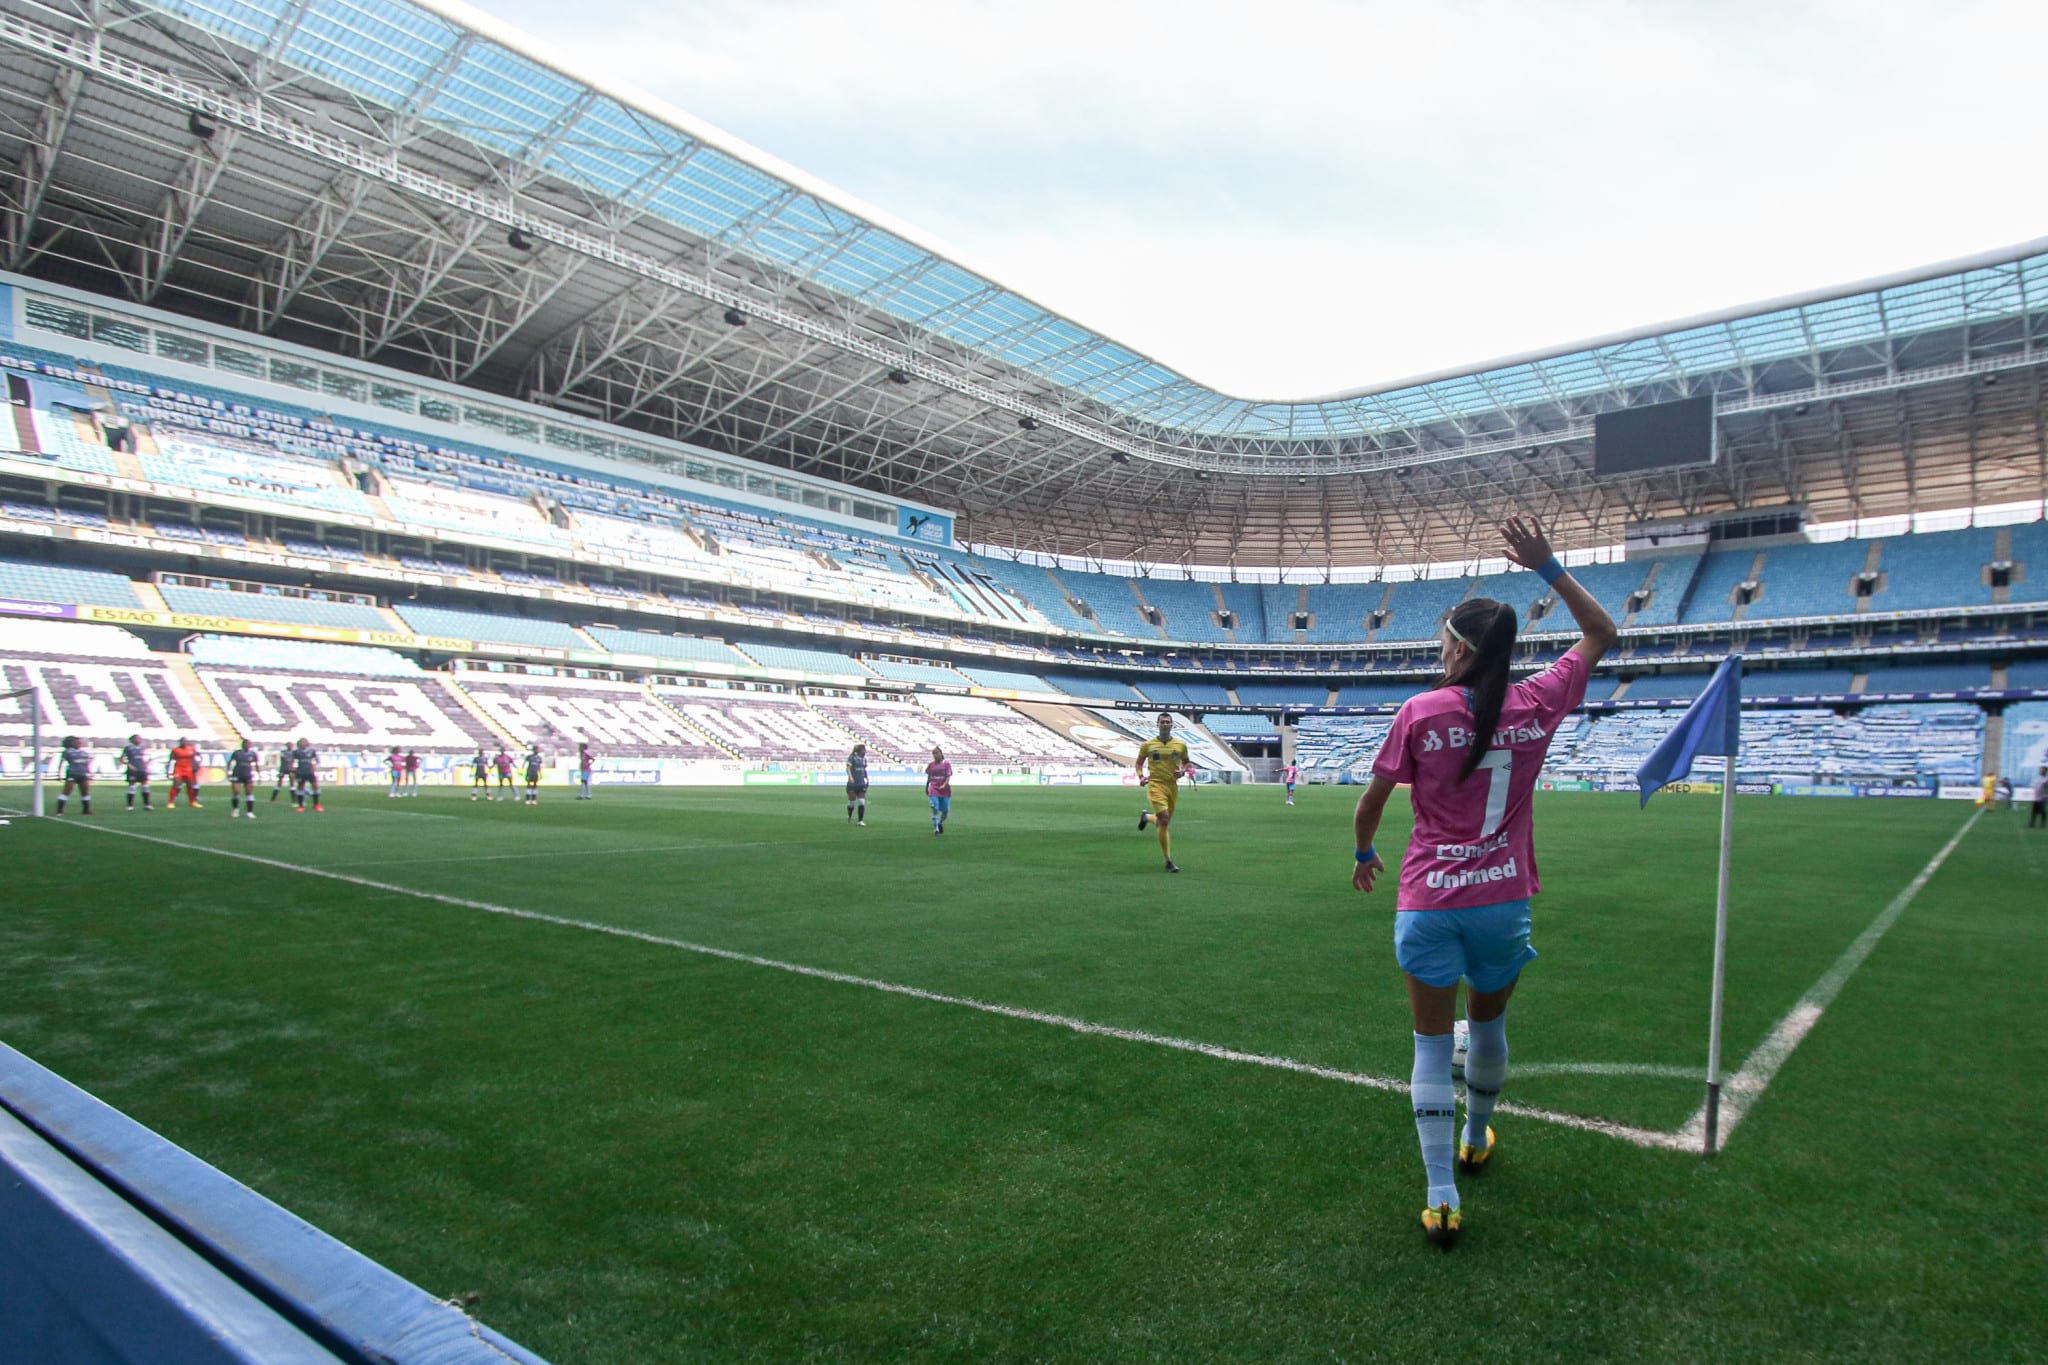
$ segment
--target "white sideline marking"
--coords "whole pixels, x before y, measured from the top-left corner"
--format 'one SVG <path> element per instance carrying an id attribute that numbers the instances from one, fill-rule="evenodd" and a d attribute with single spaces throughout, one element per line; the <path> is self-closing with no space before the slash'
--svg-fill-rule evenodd
<path id="1" fill-rule="evenodd" d="M 1719 1141 L 1724 1146 L 1738 1125 L 1855 972 L 1985 812 L 1980 806 L 1955 834 L 1877 916 L 1781 1020 L 1750 1055 L 1735 1076 L 1724 1082 L 1719 1118 Z M 1678 1132 L 1683 1146 L 1704 1145 L 1705 1103 Z"/>
<path id="2" fill-rule="evenodd" d="M 1406 1093 L 1409 1081 L 1346 1071 L 1309 1063 L 965 997 L 755 955 L 640 931 L 414 888 L 261 856 L 95 824 L 83 827 L 98 832 L 202 852 L 372 889 L 529 921 L 592 932 L 840 984 L 856 986 L 938 1004 L 951 1005 L 1001 1017 L 1059 1027 L 1075 1033 L 1151 1045 L 1227 1061 L 1277 1069 L 1376 1090 Z M 1594 1118 L 1554 1112 L 1505 1102 L 1497 1107 L 1500 1112 L 1612 1137 L 1647 1147 L 1673 1147 L 1675 1135 Z"/>
<path id="3" fill-rule="evenodd" d="M 376 866 L 395 866 L 539 858 L 619 855 L 728 848 L 769 846 L 771 841 L 737 841 L 717 842 L 699 841 L 688 843 L 618 848 L 592 848 L 536 851 L 493 855 L 474 855 L 439 858 L 392 859 L 369 858 L 344 860 L 327 864 L 308 865 L 307 870 L 367 865 Z"/>

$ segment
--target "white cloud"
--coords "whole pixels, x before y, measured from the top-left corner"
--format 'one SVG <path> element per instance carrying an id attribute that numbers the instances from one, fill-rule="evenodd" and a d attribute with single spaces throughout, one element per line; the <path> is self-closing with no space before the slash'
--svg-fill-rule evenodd
<path id="1" fill-rule="evenodd" d="M 642 86 L 955 245 L 964 263 L 1227 392 L 1278 398 L 1345 389 L 1935 261 L 2048 233 L 2048 183 L 2036 175 L 2035 55 L 2048 41 L 2048 5 L 1508 3 L 1392 4 L 1081 1 L 924 5 L 873 0 L 702 3 L 664 10 L 592 0 L 569 11 L 516 1 L 493 10 L 539 36 L 569 64 Z"/>

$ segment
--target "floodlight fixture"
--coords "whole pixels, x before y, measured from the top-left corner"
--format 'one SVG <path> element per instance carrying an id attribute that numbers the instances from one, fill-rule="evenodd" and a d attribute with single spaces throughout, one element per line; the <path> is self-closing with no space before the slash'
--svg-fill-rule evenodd
<path id="1" fill-rule="evenodd" d="M 912 377 L 909 372 L 900 368 L 891 368 L 886 375 L 889 382 L 899 385 L 907 385 L 911 383 Z"/>
<path id="2" fill-rule="evenodd" d="M 210 140 L 218 130 L 218 125 L 204 113 L 196 110 L 188 112 L 187 126 L 190 134 L 203 140 Z"/>
<path id="3" fill-rule="evenodd" d="M 506 240 L 509 247 L 520 252 L 530 252 L 534 246 L 533 240 L 521 230 L 516 227 L 508 231 Z"/>
<path id="4" fill-rule="evenodd" d="M 736 307 L 728 307 L 722 315 L 724 322 L 734 327 L 741 327 L 746 325 L 748 319 L 746 314 Z"/>
<path id="5" fill-rule="evenodd" d="M 1128 453 L 1120 450 L 1112 450 L 1107 457 L 1114 463 L 1121 465 L 1127 465 L 1131 458 Z"/>
<path id="6" fill-rule="evenodd" d="M 1041 424 L 1033 417 L 1026 415 L 1018 418 L 1017 424 L 1020 429 L 1028 432 L 1038 430 Z"/>

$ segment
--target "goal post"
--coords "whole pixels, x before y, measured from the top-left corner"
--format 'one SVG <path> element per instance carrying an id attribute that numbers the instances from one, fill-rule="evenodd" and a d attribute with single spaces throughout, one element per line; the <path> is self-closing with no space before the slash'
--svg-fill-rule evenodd
<path id="1" fill-rule="evenodd" d="M 30 814 L 34 817 L 44 816 L 44 776 L 45 762 L 40 721 L 41 705 L 41 688 L 36 686 L 0 692 L 0 709 L 8 703 L 21 702 L 25 707 L 29 724 Z"/>

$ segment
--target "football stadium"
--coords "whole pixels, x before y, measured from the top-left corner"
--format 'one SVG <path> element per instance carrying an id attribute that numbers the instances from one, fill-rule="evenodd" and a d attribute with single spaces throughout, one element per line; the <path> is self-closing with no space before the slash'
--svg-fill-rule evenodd
<path id="1" fill-rule="evenodd" d="M 2048 240 L 1299 403 L 1232 398 L 956 262 L 682 113 L 575 73 L 480 14 L 416 0 L 0 0 L 0 868 L 0 1359 L 30 1361 L 1379 1360 L 1477 1348 L 1510 1359 L 2043 1359 L 2043 1190 L 2024 1156 L 2048 1118 L 2048 1035 L 2036 1020 L 2048 898 L 2048 629 Z M 1455 1100 L 1425 1100 L 1423 973 L 1390 952 L 1396 891 L 1353 886 L 1441 837 L 1427 766 L 1396 770 L 1421 695 L 1479 715 L 1462 612 L 1512 607 L 1509 703 L 1570 676 L 1519 777 L 1487 760 L 1487 821 L 1437 859 L 1479 858 L 1535 822 L 1546 875 L 1508 1064 L 1475 966 Z M 1430 1162 L 1463 1104 L 1455 1208 Z M 1498 529 L 1518 516 L 1541 526 L 1529 553 Z M 1431 888 L 1503 879 L 1432 871 Z"/>

